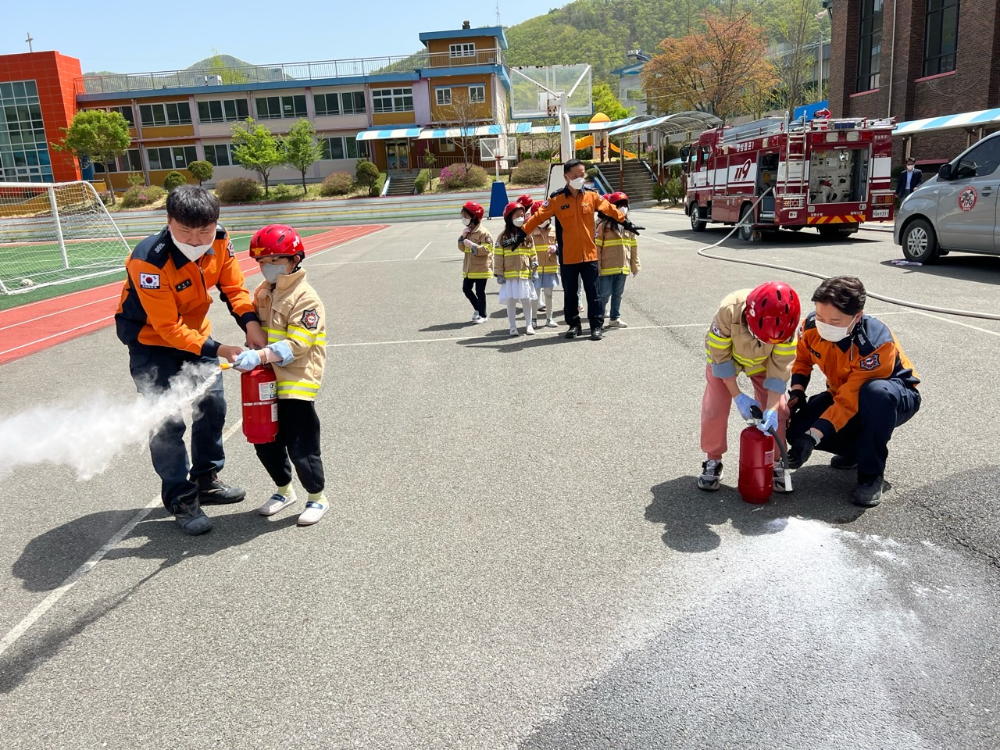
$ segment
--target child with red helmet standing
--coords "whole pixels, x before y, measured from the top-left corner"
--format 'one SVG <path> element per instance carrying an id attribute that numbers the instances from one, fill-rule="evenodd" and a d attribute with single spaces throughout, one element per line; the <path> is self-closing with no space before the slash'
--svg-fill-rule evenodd
<path id="1" fill-rule="evenodd" d="M 532 310 L 533 326 L 538 327 L 537 317 L 539 312 L 547 312 L 546 327 L 559 327 L 553 318 L 554 312 L 552 302 L 553 290 L 559 287 L 559 270 L 555 230 L 550 219 L 541 223 L 531 234 L 531 240 L 535 247 L 537 264 L 534 284 L 538 298 L 534 301 Z M 531 216 L 542 207 L 542 202 L 534 202 L 529 212 Z"/>
<path id="2" fill-rule="evenodd" d="M 474 308 L 472 320 L 475 325 L 487 322 L 485 286 L 493 271 L 494 244 L 491 235 L 481 224 L 485 211 L 481 205 L 470 200 L 462 208 L 461 217 L 464 228 L 458 240 L 458 248 L 464 254 L 463 271 L 463 292 Z"/>
<path id="3" fill-rule="evenodd" d="M 598 249 L 600 270 L 599 289 L 602 310 L 605 310 L 610 299 L 610 315 L 608 328 L 624 328 L 628 325 L 620 318 L 620 307 L 626 281 L 630 273 L 634 278 L 641 270 L 636 235 L 626 230 L 618 222 L 601 214 L 596 228 L 595 241 Z M 627 216 L 629 203 L 628 196 L 623 192 L 616 192 L 603 197 Z"/>
<path id="4" fill-rule="evenodd" d="M 316 524 L 328 509 L 329 503 L 324 493 L 325 479 L 321 453 L 320 423 L 314 402 L 322 381 L 326 355 L 325 310 L 300 265 L 305 256 L 305 246 L 296 231 L 286 225 L 267 225 L 253 235 L 250 245 L 250 256 L 259 262 L 264 279 L 254 292 L 254 305 L 269 342 L 265 349 L 244 351 L 233 363 L 238 370 L 247 371 L 261 365 L 272 366 L 277 378 L 278 434 L 274 442 L 254 445 L 258 457 L 278 489 L 257 511 L 262 515 L 271 516 L 297 501 L 292 485 L 292 466 L 308 495 L 304 510 L 297 523 L 302 526 Z"/>
<path id="5" fill-rule="evenodd" d="M 503 214 L 505 226 L 495 249 L 494 264 L 494 273 L 500 286 L 499 300 L 507 306 L 511 337 L 520 336 L 516 322 L 516 306 L 520 301 L 526 324 L 526 334 L 533 335 L 535 331 L 532 322 L 532 306 L 537 297 L 532 278 L 538 266 L 534 245 L 530 236 L 525 236 L 520 230 L 525 220 L 525 209 L 518 203 L 510 203 L 505 208 Z M 519 243 L 515 240 L 520 234 L 523 238 Z M 509 246 L 503 247 L 506 242 Z"/>
<path id="6" fill-rule="evenodd" d="M 701 417 L 701 448 L 707 454 L 698 483 L 700 489 L 714 491 L 719 489 L 723 471 L 722 458 L 727 449 L 728 418 L 733 400 L 743 420 L 751 420 L 753 407 L 763 410 L 763 418 L 757 427 L 766 433 L 775 428 L 778 440 L 784 441 L 789 412 L 785 395 L 796 353 L 796 335 L 801 311 L 799 297 L 791 287 L 781 282 L 768 282 L 753 289 L 736 291 L 723 300 L 706 335 L 705 343 L 708 362 Z M 743 372 L 752 382 L 755 398 L 742 393 L 737 383 L 738 372 Z M 784 491 L 784 467 L 775 464 L 774 487 L 776 491 Z"/>

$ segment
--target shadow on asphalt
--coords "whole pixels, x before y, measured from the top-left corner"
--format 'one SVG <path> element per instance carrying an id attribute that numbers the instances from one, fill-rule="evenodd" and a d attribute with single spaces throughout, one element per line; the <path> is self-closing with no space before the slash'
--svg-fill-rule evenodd
<path id="1" fill-rule="evenodd" d="M 935 263 L 931 265 L 915 266 L 903 266 L 896 269 L 904 274 L 914 273 L 991 285 L 1000 284 L 1000 258 L 993 256 L 963 255 L 950 255 L 941 258 Z M 892 266 L 892 260 L 880 262 L 884 266 Z"/>
<path id="2" fill-rule="evenodd" d="M 248 543 L 265 534 L 294 526 L 298 515 L 293 513 L 276 520 L 264 518 L 252 512 L 232 514 L 216 518 L 215 527 L 210 533 L 196 537 L 185 536 L 162 509 L 158 509 L 128 536 L 130 546 L 115 548 L 105 556 L 104 563 L 131 558 L 160 562 L 158 568 L 126 590 L 93 603 L 69 625 L 42 631 L 40 636 L 27 636 L 0 660 L 0 694 L 10 693 L 36 669 L 55 656 L 75 637 L 83 633 L 89 627 L 117 609 L 159 573 L 188 559 L 210 556 L 222 550 Z M 40 592 L 56 588 L 120 528 L 139 511 L 105 511 L 87 515 L 44 533 L 30 542 L 13 567 L 13 574 L 22 580 L 25 590 Z M 143 537 L 145 542 L 136 544 Z"/>
<path id="3" fill-rule="evenodd" d="M 718 549 L 722 539 L 714 528 L 729 523 L 744 536 L 757 536 L 782 533 L 790 516 L 836 524 L 851 524 L 865 512 L 850 503 L 849 494 L 856 480 L 854 472 L 841 472 L 824 466 L 807 466 L 794 473 L 795 490 L 790 494 L 775 493 L 770 502 L 763 505 L 753 505 L 743 502 L 735 488 L 738 463 L 732 460 L 725 480 L 731 483 L 714 493 L 698 490 L 696 476 L 681 477 L 652 487 L 653 501 L 645 508 L 645 520 L 664 526 L 663 541 L 670 548 L 682 553 L 703 553 Z"/>

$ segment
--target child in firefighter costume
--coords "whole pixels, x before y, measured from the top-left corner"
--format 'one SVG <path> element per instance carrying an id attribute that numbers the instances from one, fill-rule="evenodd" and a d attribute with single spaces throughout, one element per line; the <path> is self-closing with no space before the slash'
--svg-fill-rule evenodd
<path id="1" fill-rule="evenodd" d="M 494 244 L 491 235 L 481 224 L 485 211 L 481 205 L 470 200 L 461 209 L 461 218 L 464 228 L 458 240 L 458 249 L 464 254 L 463 269 L 463 292 L 474 308 L 472 323 L 479 324 L 487 322 L 486 299 L 486 284 L 493 271 Z"/>
<path id="2" fill-rule="evenodd" d="M 505 208 L 503 214 L 505 225 L 494 252 L 494 274 L 500 286 L 499 300 L 506 305 L 510 329 L 510 336 L 515 337 L 520 335 L 516 321 L 516 307 L 519 301 L 525 318 L 525 333 L 532 336 L 535 332 L 532 322 L 532 306 L 537 297 L 533 280 L 538 264 L 534 245 L 531 236 L 526 236 L 517 244 L 504 249 L 503 244 L 517 237 L 525 221 L 525 209 L 518 203 L 510 203 Z"/>
<path id="3" fill-rule="evenodd" d="M 624 328 L 628 326 L 620 317 L 620 307 L 626 281 L 630 273 L 634 276 L 640 271 L 636 234 L 626 230 L 621 224 L 601 214 L 596 229 L 595 239 L 598 250 L 600 267 L 599 291 L 602 308 L 606 314 L 609 300 L 611 305 L 607 328 Z M 603 197 L 627 216 L 629 203 L 628 196 L 623 192 L 616 192 Z"/>
<path id="4" fill-rule="evenodd" d="M 701 417 L 701 448 L 707 454 L 698 483 L 700 490 L 718 491 L 723 473 L 722 458 L 727 449 L 728 418 L 734 401 L 742 418 L 749 421 L 754 407 L 763 410 L 763 418 L 757 427 L 766 433 L 775 428 L 778 440 L 784 441 L 789 414 L 785 393 L 796 354 L 796 334 L 801 311 L 799 297 L 792 288 L 781 282 L 768 282 L 754 289 L 736 291 L 723 300 L 706 335 L 705 343 L 708 362 Z M 752 382 L 755 398 L 741 392 L 737 382 L 738 372 L 743 372 Z M 774 471 L 774 489 L 784 491 L 784 468 L 776 463 Z"/>
<path id="5" fill-rule="evenodd" d="M 261 515 L 272 516 L 297 501 L 292 484 L 292 466 L 308 495 L 304 510 L 297 523 L 302 526 L 316 524 L 328 509 L 329 503 L 324 493 L 325 479 L 321 453 L 321 429 L 314 403 L 322 381 L 326 355 L 325 310 L 316 292 L 309 284 L 301 264 L 305 256 L 305 246 L 295 230 L 284 225 L 268 225 L 257 231 L 251 239 L 249 255 L 259 263 L 264 279 L 254 292 L 254 304 L 269 341 L 265 349 L 244 351 L 233 364 L 237 369 L 247 371 L 263 364 L 273 368 L 277 379 L 278 413 L 278 434 L 274 442 L 254 445 L 258 458 L 278 488 L 258 510 Z"/>
<path id="6" fill-rule="evenodd" d="M 544 323 L 545 327 L 554 328 L 558 326 L 553 317 L 554 313 L 552 301 L 554 289 L 559 288 L 559 270 L 555 229 L 552 225 L 552 220 L 548 219 L 540 224 L 531 234 L 531 240 L 535 247 L 537 266 L 534 282 L 537 298 L 533 303 L 532 316 L 532 326 L 538 327 L 538 313 L 543 312 L 547 313 L 547 319 Z M 534 202 L 529 212 L 531 216 L 542 207 L 542 202 Z"/>

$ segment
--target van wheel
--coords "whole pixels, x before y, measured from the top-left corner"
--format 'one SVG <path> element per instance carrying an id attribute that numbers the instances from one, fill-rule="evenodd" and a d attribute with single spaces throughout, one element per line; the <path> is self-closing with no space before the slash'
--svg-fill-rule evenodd
<path id="1" fill-rule="evenodd" d="M 747 204 L 742 207 L 740 214 L 740 225 L 738 231 L 738 236 L 740 240 L 747 242 L 752 241 L 754 232 L 753 227 L 753 210 L 751 204 Z"/>
<path id="2" fill-rule="evenodd" d="M 691 225 L 691 229 L 696 232 L 700 232 L 705 231 L 707 222 L 701 217 L 701 210 L 699 206 L 696 202 L 692 202 L 689 207 L 689 212 Z"/>
<path id="3" fill-rule="evenodd" d="M 908 260 L 928 264 L 934 263 L 938 259 L 940 252 L 935 233 L 929 222 L 921 218 L 911 222 L 904 231 L 901 242 L 904 255 Z"/>

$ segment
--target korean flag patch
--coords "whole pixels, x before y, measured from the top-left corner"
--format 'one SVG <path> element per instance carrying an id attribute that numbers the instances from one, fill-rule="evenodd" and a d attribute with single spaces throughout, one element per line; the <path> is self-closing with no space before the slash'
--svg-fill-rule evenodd
<path id="1" fill-rule="evenodd" d="M 319 315 L 315 309 L 304 310 L 301 321 L 302 326 L 308 330 L 316 330 L 318 326 L 320 318 Z"/>
<path id="2" fill-rule="evenodd" d="M 141 273 L 139 279 L 141 288 L 155 290 L 160 289 L 160 274 L 145 273 Z"/>
<path id="3" fill-rule="evenodd" d="M 872 371 L 878 369 L 880 362 L 880 357 L 878 353 L 875 353 L 861 360 L 860 364 L 861 370 Z"/>

